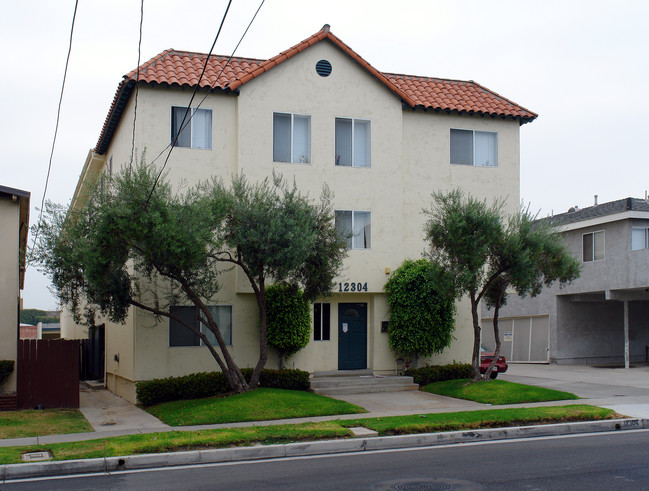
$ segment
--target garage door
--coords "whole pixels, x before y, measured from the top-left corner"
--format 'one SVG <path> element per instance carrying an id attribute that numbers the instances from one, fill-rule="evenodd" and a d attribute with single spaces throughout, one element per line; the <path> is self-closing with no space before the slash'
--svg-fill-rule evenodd
<path id="1" fill-rule="evenodd" d="M 544 316 L 507 318 L 499 319 L 499 328 L 501 340 L 501 352 L 510 361 L 514 362 L 545 363 L 549 361 L 549 316 Z M 492 319 L 482 319 L 482 345 L 489 350 L 493 350 L 495 346 Z"/>

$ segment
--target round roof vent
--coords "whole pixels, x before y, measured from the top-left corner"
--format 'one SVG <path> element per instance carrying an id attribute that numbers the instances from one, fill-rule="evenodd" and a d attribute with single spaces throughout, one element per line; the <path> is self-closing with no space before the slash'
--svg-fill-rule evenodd
<path id="1" fill-rule="evenodd" d="M 322 77 L 326 77 L 330 75 L 332 70 L 332 66 L 330 62 L 326 60 L 321 60 L 316 63 L 316 72 Z"/>

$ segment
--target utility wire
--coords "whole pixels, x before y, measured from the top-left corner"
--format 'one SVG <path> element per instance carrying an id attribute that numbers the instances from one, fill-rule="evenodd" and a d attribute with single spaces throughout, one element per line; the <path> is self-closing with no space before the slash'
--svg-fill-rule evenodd
<path id="1" fill-rule="evenodd" d="M 175 145 L 180 134 L 190 122 L 193 115 L 191 113 L 189 119 L 181 125 L 173 141 L 159 153 L 157 157 L 152 161 L 150 165 L 153 165 L 168 148 L 169 151 L 161 170 L 157 177 L 152 190 L 147 200 L 147 204 L 167 163 L 172 150 Z M 216 78 L 218 80 L 234 56 L 238 48 L 242 42 L 263 5 L 266 0 L 262 0 L 260 4 L 241 37 Z M 196 108 L 200 108 L 200 107 L 210 93 L 209 89 L 199 103 Z M 197 84 L 187 109 L 189 108 L 198 88 L 198 82 Z M 211 50 L 210 50 L 203 69 L 203 74 L 206 68 L 207 63 L 211 54 Z M 187 116 L 187 110 L 184 116 Z M 212 49 L 213 49 L 216 39 L 215 40 Z"/>
<path id="2" fill-rule="evenodd" d="M 180 125 L 182 130 L 186 125 L 187 116 L 191 111 L 191 105 L 199 88 L 203 76 L 206 70 L 210 57 L 221 32 L 229 10 L 232 0 L 229 1 L 223 16 L 218 30 L 212 45 L 204 63 L 202 71 L 196 84 Z M 180 135 L 181 130 L 180 129 L 174 137 L 163 165 L 155 180 L 146 202 L 146 207 L 148 204 L 160 178 Z"/>
<path id="3" fill-rule="evenodd" d="M 78 0 L 76 0 L 75 4 L 70 32 L 68 53 L 67 54 L 63 78 L 58 105 L 56 122 L 52 145 L 50 154 L 47 174 L 40 210 L 37 226 L 32 245 L 33 248 L 37 241 L 38 235 L 40 231 L 45 200 L 52 166 L 53 155 L 58 132 L 62 102 L 71 52 L 73 35 L 76 16 L 78 5 Z M 26 271 L 28 265 L 26 263 L 25 269 Z"/>
<path id="4" fill-rule="evenodd" d="M 216 78 L 217 81 L 223 72 L 230 62 L 251 26 L 259 12 L 265 1 L 266 0 L 262 0 L 260 4 L 245 30 L 237 44 Z M 169 144 L 151 161 L 149 165 L 153 165 L 164 153 L 167 149 L 175 143 L 175 140 Z M 179 133 L 183 131 L 190 122 L 194 114 L 190 114 L 189 120 L 179 129 Z M 199 108 L 208 96 L 211 91 L 207 91 L 205 95 L 198 104 L 197 108 Z"/>
<path id="5" fill-rule="evenodd" d="M 132 133 L 132 146 L 129 167 L 132 165 L 134 159 L 135 147 L 135 133 L 136 129 L 137 109 L 138 96 L 139 76 L 141 53 L 142 34 L 143 20 L 144 4 L 144 0 L 141 0 L 140 17 L 139 33 L 138 52 L 138 56 L 136 74 L 135 92 L 134 105 L 134 115 Z"/>

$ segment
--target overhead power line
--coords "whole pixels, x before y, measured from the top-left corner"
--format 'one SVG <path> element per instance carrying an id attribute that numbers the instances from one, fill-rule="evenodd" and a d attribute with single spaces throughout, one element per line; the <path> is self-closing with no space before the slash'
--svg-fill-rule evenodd
<path id="1" fill-rule="evenodd" d="M 180 134 L 186 127 L 190 123 L 193 116 L 191 112 L 191 104 L 199 88 L 199 85 L 207 66 L 210 57 L 220 33 L 232 0 L 230 0 L 218 31 L 211 48 L 207 56 L 199 79 L 195 86 L 192 96 L 186 110 L 181 124 L 172 142 L 163 149 L 151 163 L 152 166 L 159 157 L 168 149 L 169 150 L 160 171 L 157 176 L 147 201 L 147 205 L 165 168 L 175 145 Z M 229 57 L 216 78 L 217 81 L 234 56 L 237 50 L 247 33 L 263 5 L 266 0 L 262 0 L 256 11 Z M 210 93 L 209 89 L 196 107 L 199 108 Z"/>
<path id="2" fill-rule="evenodd" d="M 58 104 L 56 122 L 52 145 L 49 159 L 47 175 L 42 198 L 38 222 L 32 245 L 32 247 L 35 245 L 40 231 L 41 223 L 49 180 L 52 167 L 53 156 L 58 132 L 62 102 L 71 52 L 73 35 L 78 4 L 78 0 L 76 0 L 73 15 L 72 22 L 70 30 L 69 43 L 60 95 Z"/>
<path id="3" fill-rule="evenodd" d="M 135 94 L 134 101 L 134 114 L 133 118 L 132 139 L 132 144 L 131 155 L 129 165 L 130 167 L 132 164 L 134 159 L 135 149 L 135 134 L 136 130 L 137 108 L 138 96 L 139 74 L 141 55 L 142 32 L 143 22 L 144 4 L 144 0 L 141 0 L 139 32 L 138 53 L 136 76 Z"/>

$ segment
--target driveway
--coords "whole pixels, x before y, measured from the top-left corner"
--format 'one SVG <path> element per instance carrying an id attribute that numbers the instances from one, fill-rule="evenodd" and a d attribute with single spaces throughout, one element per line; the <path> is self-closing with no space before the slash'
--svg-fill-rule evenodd
<path id="1" fill-rule="evenodd" d="M 645 366 L 631 368 L 627 371 L 623 368 L 601 368 L 589 366 L 575 365 L 510 364 L 507 372 L 499 375 L 499 379 L 519 383 L 544 387 L 573 393 L 586 400 L 580 402 L 612 409 L 621 414 L 633 417 L 649 418 L 649 367 Z"/>

